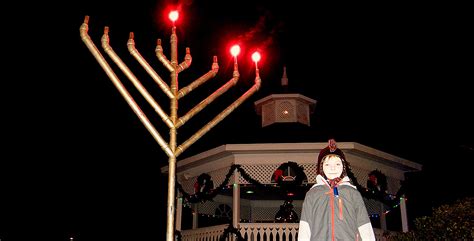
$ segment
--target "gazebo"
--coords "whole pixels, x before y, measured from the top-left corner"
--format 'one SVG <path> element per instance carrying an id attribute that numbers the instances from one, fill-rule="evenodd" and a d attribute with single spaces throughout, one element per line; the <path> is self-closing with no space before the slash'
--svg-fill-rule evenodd
<path id="1" fill-rule="evenodd" d="M 327 142 L 317 142 L 313 143 L 279 143 L 233 144 L 222 145 L 187 158 L 177 162 L 176 179 L 179 190 L 176 208 L 176 228 L 183 241 L 197 241 L 218 240 L 223 235 L 231 232 L 249 240 L 296 240 L 298 229 L 298 219 L 305 193 L 315 182 L 316 174 L 316 158 L 320 150 L 327 146 Z M 405 197 L 398 195 L 406 172 L 421 171 L 421 165 L 355 142 L 338 142 L 338 146 L 345 154 L 351 166 L 352 176 L 362 194 L 372 221 L 377 240 L 384 240 L 383 233 L 389 231 L 408 231 Z M 288 201 L 297 218 L 287 219 L 277 216 Z M 387 225 L 388 216 L 396 216 L 400 227 L 392 230 Z M 166 173 L 169 168 L 163 167 L 161 172 Z M 380 180 L 374 182 L 374 178 Z"/>

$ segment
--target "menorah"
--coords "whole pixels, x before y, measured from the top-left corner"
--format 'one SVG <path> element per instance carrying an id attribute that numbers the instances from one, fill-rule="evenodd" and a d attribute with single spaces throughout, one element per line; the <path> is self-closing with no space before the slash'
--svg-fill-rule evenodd
<path id="1" fill-rule="evenodd" d="M 174 240 L 175 204 L 175 178 L 176 160 L 179 155 L 214 127 L 260 88 L 261 81 L 257 64 L 260 58 L 258 51 L 251 56 L 255 62 L 255 78 L 254 85 L 226 108 L 180 145 L 177 147 L 177 129 L 202 110 L 230 88 L 236 84 L 240 76 L 238 69 L 237 56 L 241 50 L 239 46 L 232 47 L 231 52 L 234 57 L 233 75 L 230 80 L 195 106 L 183 116 L 178 117 L 178 101 L 196 88 L 215 76 L 219 68 L 216 56 L 213 56 L 213 63 L 210 71 L 195 80 L 185 87 L 179 89 L 178 74 L 190 67 L 192 60 L 190 49 L 186 47 L 186 52 L 183 63 L 178 64 L 178 41 L 175 23 L 178 16 L 178 11 L 170 12 L 170 18 L 173 22 L 172 31 L 170 40 L 171 48 L 171 61 L 163 53 L 161 39 L 157 39 L 157 45 L 155 50 L 157 58 L 170 73 L 170 87 L 142 56 L 135 46 L 133 31 L 130 33 L 127 45 L 130 53 L 169 98 L 170 102 L 170 115 L 164 111 L 133 73 L 115 52 L 109 44 L 109 30 L 106 25 L 101 41 L 103 50 L 133 84 L 144 98 L 158 114 L 169 129 L 169 142 L 165 141 L 131 95 L 88 35 L 88 28 L 89 16 L 85 16 L 84 21 L 80 28 L 80 36 L 89 50 L 133 111 L 139 118 L 142 123 L 169 158 L 167 213 L 166 240 L 170 241 Z"/>

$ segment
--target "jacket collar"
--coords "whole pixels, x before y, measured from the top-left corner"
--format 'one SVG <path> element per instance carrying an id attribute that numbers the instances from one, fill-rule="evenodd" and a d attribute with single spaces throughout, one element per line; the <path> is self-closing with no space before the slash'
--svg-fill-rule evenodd
<path id="1" fill-rule="evenodd" d="M 311 188 L 318 186 L 324 185 L 328 187 L 329 187 L 329 183 L 320 175 L 319 174 L 316 178 L 316 182 Z M 340 186 L 344 185 L 351 186 L 351 187 L 356 188 L 355 186 L 350 183 L 350 178 L 347 176 L 345 176 L 338 185 Z"/>

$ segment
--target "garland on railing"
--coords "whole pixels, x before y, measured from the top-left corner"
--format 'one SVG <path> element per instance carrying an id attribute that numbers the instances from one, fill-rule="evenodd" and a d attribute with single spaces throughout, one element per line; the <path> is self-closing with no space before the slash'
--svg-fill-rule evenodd
<path id="1" fill-rule="evenodd" d="M 287 184 L 298 185 L 298 186 L 302 184 L 305 180 L 307 183 L 307 178 L 305 173 L 304 172 L 304 168 L 300 166 L 295 162 L 290 161 L 280 165 L 277 170 L 275 170 L 271 178 L 272 182 L 278 183 L 278 185 L 283 186 Z M 285 177 L 284 173 L 288 170 L 292 171 L 294 175 L 292 176 L 289 171 Z"/>
<path id="2" fill-rule="evenodd" d="M 268 187 L 264 185 L 258 181 L 254 179 L 239 165 L 234 164 L 230 168 L 224 180 L 217 188 L 213 189 L 208 192 L 198 192 L 192 195 L 188 193 L 183 189 L 182 185 L 178 181 L 176 185 L 178 189 L 182 194 L 184 199 L 191 203 L 196 203 L 203 202 L 211 200 L 220 193 L 220 191 L 224 189 L 229 184 L 230 178 L 235 170 L 239 171 L 240 174 L 245 180 L 254 185 L 258 188 L 265 189 L 272 189 L 272 191 L 280 190 L 275 187 Z"/>
<path id="3" fill-rule="evenodd" d="M 386 193 L 387 191 L 387 179 L 385 175 L 380 170 L 376 169 L 370 172 L 369 171 L 368 177 L 367 184 L 366 186 L 369 191 L 376 190 L 383 192 L 381 193 Z"/>
<path id="4" fill-rule="evenodd" d="M 205 202 L 206 201 L 211 200 L 226 186 L 227 186 L 230 179 L 234 171 L 237 167 L 237 165 L 232 165 L 224 180 L 217 188 L 213 189 L 208 192 L 203 192 L 199 191 L 193 195 L 188 194 L 183 188 L 181 184 L 179 182 L 175 182 L 178 189 L 182 194 L 184 199 L 191 203 Z"/>
<path id="5" fill-rule="evenodd" d="M 348 167 L 347 174 L 348 176 L 361 194 L 364 197 L 368 199 L 374 199 L 383 203 L 393 208 L 394 208 L 398 206 L 400 202 L 400 198 L 404 194 L 405 190 L 404 186 L 403 185 L 404 183 L 402 181 L 402 185 L 399 190 L 395 196 L 395 198 L 393 195 L 389 194 L 383 189 L 380 190 L 376 188 L 370 188 L 372 189 L 366 188 L 364 187 L 359 184 L 350 166 Z"/>
<path id="6" fill-rule="evenodd" d="M 183 188 L 178 181 L 176 185 L 178 189 L 182 194 L 185 200 L 191 203 L 196 203 L 203 202 L 211 200 L 221 192 L 228 184 L 232 175 L 235 170 L 239 171 L 240 175 L 248 182 L 254 185 L 259 189 L 263 189 L 270 192 L 280 192 L 281 188 L 274 186 L 266 186 L 258 181 L 254 179 L 239 165 L 233 164 L 230 168 L 224 180 L 218 187 L 207 192 L 198 192 L 192 195 L 188 194 Z M 368 199 L 374 199 L 379 201 L 387 205 L 392 208 L 394 208 L 398 206 L 400 202 L 400 198 L 404 195 L 405 191 L 404 182 L 401 183 L 401 187 L 397 192 L 395 196 L 387 193 L 383 190 L 373 189 L 369 189 L 364 187 L 359 184 L 350 166 L 348 167 L 347 173 L 352 182 L 363 196 Z"/>
<path id="7" fill-rule="evenodd" d="M 194 189 L 195 193 L 200 193 L 198 192 L 206 193 L 213 189 L 214 188 L 212 179 L 210 175 L 206 173 L 202 173 L 202 174 L 198 176 L 197 180 L 194 185 Z"/>

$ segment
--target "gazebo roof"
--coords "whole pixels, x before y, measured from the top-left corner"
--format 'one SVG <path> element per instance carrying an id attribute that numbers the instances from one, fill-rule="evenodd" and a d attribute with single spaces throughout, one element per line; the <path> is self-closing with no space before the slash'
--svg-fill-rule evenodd
<path id="1" fill-rule="evenodd" d="M 239 160 L 226 158 L 241 154 L 246 155 L 263 155 L 270 154 L 274 155 L 283 154 L 312 154 L 316 155 L 322 149 L 327 146 L 327 142 L 320 142 L 316 143 L 268 143 L 246 144 L 228 144 L 219 146 L 184 159 L 177 162 L 177 172 L 202 165 L 209 164 L 219 159 L 220 165 L 245 164 L 245 160 L 242 160 L 243 163 L 237 163 Z M 337 142 L 338 147 L 347 154 L 352 155 L 382 163 L 385 165 L 393 167 L 402 171 L 414 171 L 421 170 L 422 165 L 393 155 L 361 144 L 356 142 Z M 162 173 L 167 173 L 168 167 L 166 166 L 161 169 Z M 251 163 L 258 166 L 259 161 Z M 261 164 L 267 164 L 263 162 Z"/>

